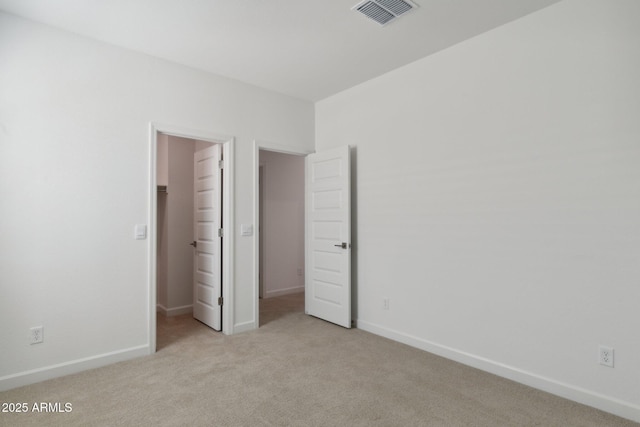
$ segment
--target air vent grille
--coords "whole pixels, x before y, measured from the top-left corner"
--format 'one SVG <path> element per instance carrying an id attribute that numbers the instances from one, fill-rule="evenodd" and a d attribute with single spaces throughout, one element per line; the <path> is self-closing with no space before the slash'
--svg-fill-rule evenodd
<path id="1" fill-rule="evenodd" d="M 379 4 L 390 11 L 395 15 L 398 16 L 414 8 L 409 4 L 404 1 L 400 0 L 376 0 Z"/>
<path id="2" fill-rule="evenodd" d="M 362 13 L 369 18 L 377 22 L 382 25 L 385 24 L 396 17 L 392 14 L 372 1 L 368 1 L 361 6 L 356 9 Z"/>
<path id="3" fill-rule="evenodd" d="M 363 14 L 368 18 L 382 25 L 387 24 L 401 15 L 418 6 L 416 4 L 406 0 L 366 0 L 359 3 L 355 6 L 352 9 Z"/>

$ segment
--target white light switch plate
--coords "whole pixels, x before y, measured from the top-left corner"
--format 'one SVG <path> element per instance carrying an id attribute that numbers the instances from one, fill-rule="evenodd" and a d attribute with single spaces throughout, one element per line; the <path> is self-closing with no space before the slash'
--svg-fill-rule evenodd
<path id="1" fill-rule="evenodd" d="M 241 235 L 244 236 L 249 236 L 253 235 L 253 225 L 251 224 L 241 224 Z"/>
<path id="2" fill-rule="evenodd" d="M 147 232 L 147 228 L 146 225 L 142 224 L 137 224 L 135 227 L 134 234 L 134 238 L 137 240 L 142 240 L 146 239 Z"/>

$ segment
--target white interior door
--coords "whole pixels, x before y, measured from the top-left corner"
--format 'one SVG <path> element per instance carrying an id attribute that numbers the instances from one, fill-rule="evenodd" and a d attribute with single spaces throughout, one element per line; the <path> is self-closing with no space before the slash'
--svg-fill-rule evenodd
<path id="1" fill-rule="evenodd" d="M 349 146 L 308 155 L 306 159 L 306 230 L 305 235 L 306 245 L 305 309 L 306 313 L 347 328 L 351 328 L 351 240 L 350 217 L 350 163 Z"/>
<path id="2" fill-rule="evenodd" d="M 217 331 L 221 330 L 221 241 L 220 233 L 222 217 L 221 200 L 221 170 L 219 166 L 220 156 L 220 145 L 215 145 L 194 153 L 194 243 L 195 247 L 194 266 L 193 313 L 194 317 Z"/>

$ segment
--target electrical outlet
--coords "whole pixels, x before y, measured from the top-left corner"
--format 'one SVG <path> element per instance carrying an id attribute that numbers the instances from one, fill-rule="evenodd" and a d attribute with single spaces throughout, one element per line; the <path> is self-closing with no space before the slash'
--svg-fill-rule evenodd
<path id="1" fill-rule="evenodd" d="M 302 268 L 298 268 L 297 270 L 297 274 L 298 276 L 302 276 L 303 274 L 303 270 Z"/>
<path id="2" fill-rule="evenodd" d="M 388 298 L 383 298 L 383 309 L 385 310 L 389 310 L 390 308 L 390 299 Z"/>
<path id="3" fill-rule="evenodd" d="M 600 345 L 599 348 L 599 363 L 602 365 L 614 368 L 614 349 L 612 348 Z"/>
<path id="4" fill-rule="evenodd" d="M 43 326 L 36 326 L 38 327 L 34 327 L 30 328 L 30 344 L 35 344 L 44 342 L 43 341 Z"/>

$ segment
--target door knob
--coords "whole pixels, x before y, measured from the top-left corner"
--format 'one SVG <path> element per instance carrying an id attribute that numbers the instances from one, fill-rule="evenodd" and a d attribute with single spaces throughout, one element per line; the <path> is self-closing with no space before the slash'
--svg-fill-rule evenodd
<path id="1" fill-rule="evenodd" d="M 342 242 L 341 244 L 333 245 L 336 247 L 341 247 L 343 249 L 347 249 L 348 245 L 346 242 Z"/>
<path id="2" fill-rule="evenodd" d="M 189 244 L 189 245 L 193 246 L 195 249 L 197 246 L 197 241 L 194 241 Z"/>

